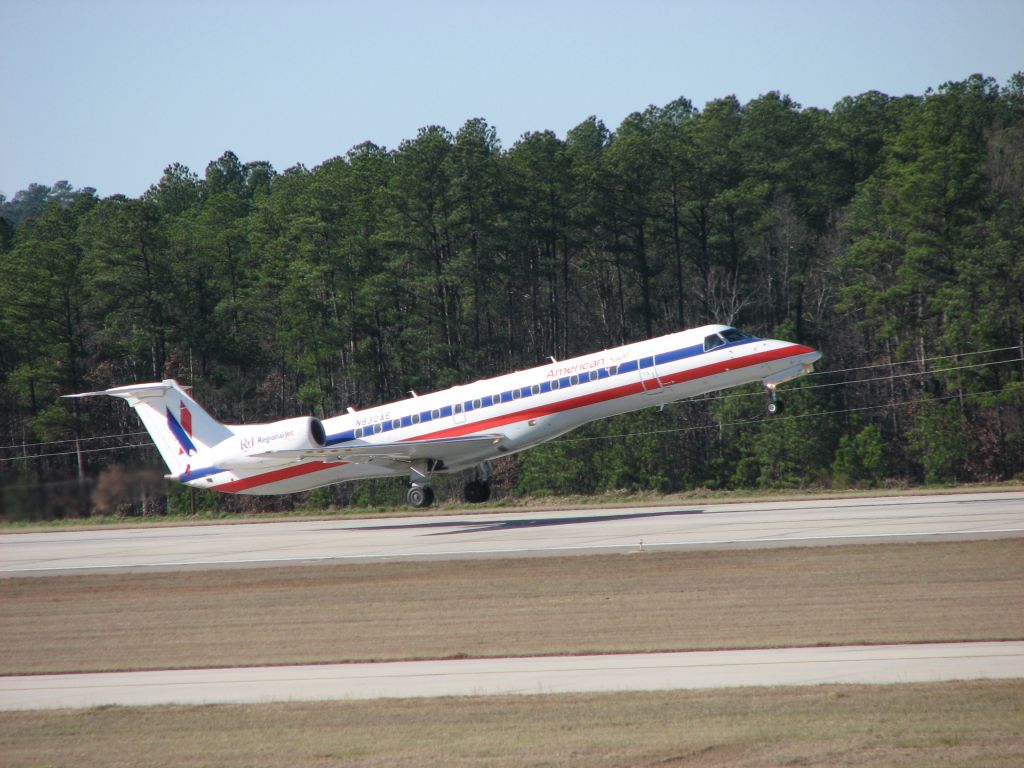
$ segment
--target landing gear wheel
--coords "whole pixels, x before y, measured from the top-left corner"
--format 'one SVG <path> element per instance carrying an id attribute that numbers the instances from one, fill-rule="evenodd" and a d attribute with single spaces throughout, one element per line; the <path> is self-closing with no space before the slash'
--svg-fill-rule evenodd
<path id="1" fill-rule="evenodd" d="M 491 492 L 490 485 L 486 482 L 475 480 L 467 483 L 464 487 L 464 500 L 469 503 L 481 503 L 489 500 Z"/>
<path id="2" fill-rule="evenodd" d="M 767 408 L 769 414 L 774 415 L 782 413 L 784 410 L 784 405 L 782 401 L 772 401 L 768 403 Z"/>
<path id="3" fill-rule="evenodd" d="M 415 485 L 409 488 L 407 496 L 408 503 L 415 508 L 425 508 L 431 506 L 434 501 L 434 491 L 428 486 L 419 486 Z"/>

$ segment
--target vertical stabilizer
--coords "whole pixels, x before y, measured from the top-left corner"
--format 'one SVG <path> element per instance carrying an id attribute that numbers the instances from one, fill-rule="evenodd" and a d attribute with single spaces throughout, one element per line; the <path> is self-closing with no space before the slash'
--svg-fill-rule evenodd
<path id="1" fill-rule="evenodd" d="M 193 457 L 211 448 L 234 434 L 230 429 L 213 418 L 173 380 L 168 379 L 158 383 L 139 384 L 68 396 L 73 397 L 83 397 L 103 395 L 122 398 L 135 410 L 152 438 L 171 473 L 176 475 L 184 472 L 195 463 Z"/>

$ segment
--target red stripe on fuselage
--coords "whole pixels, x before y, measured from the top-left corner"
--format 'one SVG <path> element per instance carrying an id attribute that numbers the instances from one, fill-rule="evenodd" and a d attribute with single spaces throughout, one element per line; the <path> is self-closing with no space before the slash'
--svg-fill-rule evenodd
<path id="1" fill-rule="evenodd" d="M 424 435 L 408 438 L 401 442 L 414 442 L 418 440 L 455 437 L 491 429 L 509 424 L 545 416 L 645 392 L 644 382 L 635 381 L 620 386 L 510 413 L 475 422 L 460 425 Z M 810 348 L 800 345 L 753 354 L 657 377 L 662 387 L 666 387 L 794 356 L 815 352 Z"/>
<path id="2" fill-rule="evenodd" d="M 596 392 L 452 427 L 405 439 L 400 442 L 414 442 L 420 440 L 456 437 L 545 416 L 645 392 L 643 381 L 635 381 L 624 385 Z M 811 348 L 801 345 L 792 345 L 787 347 L 724 360 L 720 362 L 661 376 L 657 379 L 665 387 L 778 360 L 815 352 Z M 213 487 L 218 491 L 237 492 L 339 466 L 345 462 L 331 463 L 311 462 L 241 479 Z"/>
<path id="3" fill-rule="evenodd" d="M 218 491 L 236 493 L 255 487 L 289 479 L 324 470 L 338 467 L 349 462 L 326 463 L 322 462 L 311 462 L 295 465 L 254 476 L 243 478 L 220 485 L 211 488 Z"/>

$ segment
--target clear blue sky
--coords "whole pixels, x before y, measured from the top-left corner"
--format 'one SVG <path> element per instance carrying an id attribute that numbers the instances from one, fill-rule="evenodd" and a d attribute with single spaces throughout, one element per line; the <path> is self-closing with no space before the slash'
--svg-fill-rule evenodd
<path id="1" fill-rule="evenodd" d="M 842 97 L 875 89 L 893 95 L 915 93 L 980 72 L 1003 82 L 1024 67 L 1024 0 L 676 0 L 521 0 L 505 3 L 465 0 L 328 2 L 320 0 L 0 0 L 0 192 L 9 198 L 32 182 L 96 187 L 100 195 L 141 195 L 172 161 L 184 163 L 202 176 L 206 164 L 229 149 L 245 161 L 268 160 L 280 171 L 298 162 L 311 168 L 367 139 L 392 149 L 426 125 L 439 124 L 454 132 L 468 119 L 481 116 L 494 126 L 507 149 L 525 132 L 549 129 L 560 135 L 594 114 L 614 130 L 628 113 L 685 96 L 698 106 L 733 93 L 743 102 L 775 89 L 806 106 L 829 108 Z"/>

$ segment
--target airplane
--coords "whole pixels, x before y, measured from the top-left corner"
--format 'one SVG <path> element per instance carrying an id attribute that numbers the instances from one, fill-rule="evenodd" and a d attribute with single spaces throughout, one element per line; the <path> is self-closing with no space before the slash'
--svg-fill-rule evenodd
<path id="1" fill-rule="evenodd" d="M 104 395 L 123 399 L 137 412 L 170 471 L 167 477 L 191 487 L 228 493 L 262 495 L 294 493 L 351 480 L 405 475 L 409 480 L 408 501 L 415 508 L 429 507 L 433 502 L 432 476 L 474 470 L 474 477 L 464 485 L 464 499 L 473 504 L 489 500 L 491 461 L 549 441 L 594 420 L 669 403 L 715 391 L 760 381 L 769 393 L 768 412 L 778 413 L 782 406 L 776 387 L 811 372 L 822 353 L 803 345 L 780 340 L 755 338 L 726 325 L 708 325 L 561 361 L 553 359 L 544 365 L 428 394 L 360 410 L 349 407 L 347 413 L 322 420 L 307 415 L 264 424 L 224 425 L 212 417 L 173 379 L 64 396 L 78 398 Z"/>

